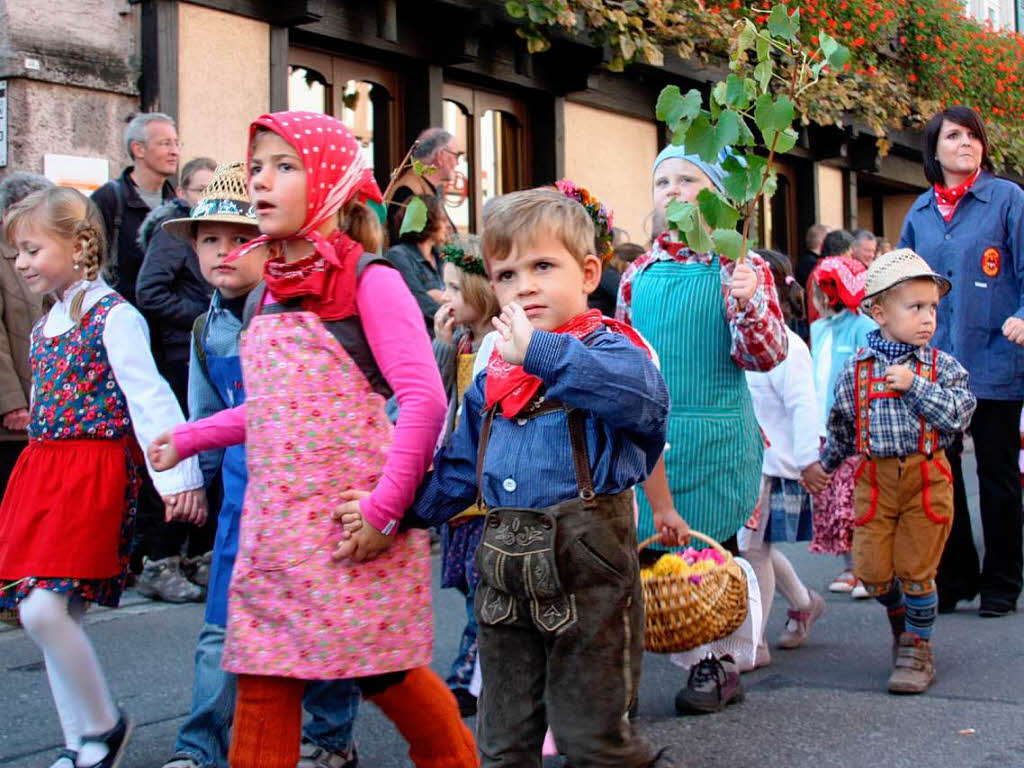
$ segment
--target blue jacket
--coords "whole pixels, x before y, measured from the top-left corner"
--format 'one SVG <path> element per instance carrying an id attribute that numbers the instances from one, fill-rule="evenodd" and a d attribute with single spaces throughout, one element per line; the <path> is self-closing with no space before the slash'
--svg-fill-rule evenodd
<path id="1" fill-rule="evenodd" d="M 525 371 L 542 379 L 547 397 L 586 411 L 585 430 L 595 491 L 600 494 L 619 493 L 646 479 L 664 449 L 669 399 L 663 378 L 646 353 L 621 335 L 599 329 L 584 342 L 568 335 L 534 331 L 524 362 Z M 494 419 L 483 470 L 482 495 L 487 507 L 541 508 L 574 498 L 578 495 L 565 411 L 554 411 L 530 420 L 505 419 L 499 413 Z M 406 520 L 413 525 L 439 525 L 474 503 L 477 493 L 476 470 L 478 444 L 485 403 L 486 372 L 481 372 L 465 394 L 462 416 L 449 444 L 441 448 Z"/>
<path id="2" fill-rule="evenodd" d="M 956 208 L 951 221 L 947 223 L 939 213 L 932 190 L 925 191 L 913 204 L 905 220 L 899 246 L 914 248 L 934 270 L 952 281 L 953 290 L 940 302 L 933 345 L 957 358 L 969 372 L 971 390 L 980 399 L 1018 400 L 1024 397 L 1024 348 L 1010 342 L 1002 335 L 1001 328 L 1006 319 L 1012 316 L 1024 319 L 1024 192 L 1016 185 L 983 172 Z"/>
<path id="3" fill-rule="evenodd" d="M 834 404 L 836 382 L 847 361 L 868 344 L 867 338 L 869 333 L 877 328 L 877 324 L 867 316 L 844 309 L 836 315 L 816 320 L 810 325 L 811 350 L 815 380 L 815 389 L 818 400 L 818 424 L 820 437 L 827 435 L 827 418 Z"/>

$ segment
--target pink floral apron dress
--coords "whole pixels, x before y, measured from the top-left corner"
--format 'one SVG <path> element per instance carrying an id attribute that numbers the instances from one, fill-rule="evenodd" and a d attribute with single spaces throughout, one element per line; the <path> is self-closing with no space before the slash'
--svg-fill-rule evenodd
<path id="1" fill-rule="evenodd" d="M 340 538 L 340 524 L 331 519 L 345 489 L 373 489 L 381 476 L 393 430 L 385 414 L 383 398 L 372 389 L 362 371 L 314 313 L 300 311 L 256 315 L 240 344 L 247 396 L 246 448 L 249 477 L 242 515 L 238 557 L 229 592 L 228 626 L 223 665 L 230 672 L 317 680 L 359 677 L 428 665 L 432 649 L 429 543 L 425 531 L 398 533 L 391 547 L 377 558 L 366 563 L 335 563 L 330 556 Z"/>

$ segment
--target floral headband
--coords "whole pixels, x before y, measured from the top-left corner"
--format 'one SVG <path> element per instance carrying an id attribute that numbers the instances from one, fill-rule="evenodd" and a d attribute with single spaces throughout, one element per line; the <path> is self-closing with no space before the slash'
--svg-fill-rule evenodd
<path id="1" fill-rule="evenodd" d="M 486 272 L 482 258 L 467 253 L 458 244 L 450 243 L 443 246 L 441 250 L 442 257 L 442 261 L 451 264 L 468 273 L 478 275 L 483 277 L 487 277 Z"/>
<path id="2" fill-rule="evenodd" d="M 607 262 L 613 254 L 612 236 L 613 222 L 613 213 L 585 188 L 577 185 L 569 179 L 561 179 L 555 183 L 556 188 L 566 196 L 581 203 L 593 221 L 595 228 L 595 244 L 602 248 L 601 252 L 597 254 L 603 262 Z"/>

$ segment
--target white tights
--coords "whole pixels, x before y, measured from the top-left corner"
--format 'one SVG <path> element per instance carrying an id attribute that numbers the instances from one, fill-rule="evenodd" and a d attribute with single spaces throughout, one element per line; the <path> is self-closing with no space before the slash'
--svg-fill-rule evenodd
<path id="1" fill-rule="evenodd" d="M 757 531 L 744 531 L 740 542 L 743 555 L 751 565 L 757 577 L 762 607 L 762 625 L 760 629 L 759 647 L 765 647 L 764 633 L 770 613 L 776 586 L 794 610 L 806 610 L 810 605 L 811 600 L 809 592 L 796 573 L 791 563 L 782 552 L 764 540 L 764 534 L 770 512 L 768 508 L 768 497 L 769 483 L 766 479 L 762 489 L 760 523 Z"/>
<path id="2" fill-rule="evenodd" d="M 111 696 L 94 650 L 82 626 L 83 613 L 80 601 L 67 595 L 36 588 L 19 605 L 19 615 L 25 630 L 42 651 L 47 673 L 67 748 L 79 751 L 82 735 L 105 733 L 117 724 L 119 715 Z M 80 759 L 79 765 L 91 764 Z"/>

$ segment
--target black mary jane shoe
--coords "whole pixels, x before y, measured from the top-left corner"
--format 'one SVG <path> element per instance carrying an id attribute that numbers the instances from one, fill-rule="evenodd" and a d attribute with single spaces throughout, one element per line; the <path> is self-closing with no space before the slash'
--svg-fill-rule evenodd
<path id="1" fill-rule="evenodd" d="M 121 711 L 118 722 L 113 728 L 102 734 L 82 736 L 81 742 L 82 748 L 91 743 L 105 745 L 108 749 L 108 753 L 104 758 L 87 768 L 120 768 L 124 759 L 127 746 L 131 738 L 134 726 L 133 720 Z"/>

